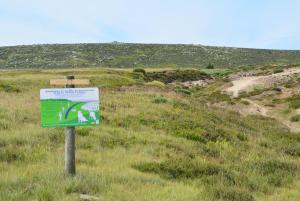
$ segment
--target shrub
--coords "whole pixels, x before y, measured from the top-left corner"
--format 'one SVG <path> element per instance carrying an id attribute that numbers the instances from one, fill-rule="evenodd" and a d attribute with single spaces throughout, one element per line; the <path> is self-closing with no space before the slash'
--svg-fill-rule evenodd
<path id="1" fill-rule="evenodd" d="M 245 105 L 250 105 L 250 102 L 246 100 L 241 100 L 241 103 Z"/>
<path id="2" fill-rule="evenodd" d="M 65 187 L 64 189 L 66 194 L 70 194 L 71 193 L 76 192 L 76 183 L 75 179 L 71 178 L 68 178 L 65 183 Z"/>
<path id="3" fill-rule="evenodd" d="M 289 154 L 287 155 L 295 156 L 299 157 L 300 155 L 300 148 L 299 144 L 298 146 L 296 145 L 292 146 L 294 145 L 289 145 L 284 151 L 284 153 Z"/>
<path id="4" fill-rule="evenodd" d="M 284 99 L 282 99 L 274 98 L 273 100 L 272 98 L 272 103 L 277 104 L 283 103 L 284 101 Z"/>
<path id="5" fill-rule="evenodd" d="M 232 101 L 230 95 L 223 93 L 219 90 L 215 90 L 217 91 L 212 92 L 209 96 L 210 101 L 213 102 L 221 102 L 226 101 L 230 104 L 229 102 Z"/>
<path id="6" fill-rule="evenodd" d="M 275 69 L 273 72 L 274 74 L 283 72 L 284 70 L 281 68 L 277 68 L 279 69 Z"/>
<path id="7" fill-rule="evenodd" d="M 187 89 L 184 89 L 181 88 L 174 90 L 179 93 L 183 93 L 189 95 L 191 94 L 191 91 Z"/>
<path id="8" fill-rule="evenodd" d="M 289 114 L 291 111 L 291 109 L 289 108 L 285 109 L 281 112 L 284 114 Z"/>
<path id="9" fill-rule="evenodd" d="M 247 92 L 245 91 L 241 91 L 240 90 L 239 95 L 240 98 L 247 97 L 249 96 Z"/>
<path id="10" fill-rule="evenodd" d="M 209 146 L 209 144 L 205 146 L 204 145 L 202 152 L 204 154 L 211 157 L 216 158 L 220 156 L 220 149 L 217 148 L 213 146 Z"/>
<path id="11" fill-rule="evenodd" d="M 214 69 L 214 65 L 210 63 L 206 66 L 206 69 Z"/>
<path id="12" fill-rule="evenodd" d="M 296 171 L 297 167 L 293 164 L 276 160 L 267 160 L 265 161 L 261 161 L 256 163 L 255 165 L 258 171 L 263 175 L 274 174 L 279 172 L 283 172 L 287 174 L 292 174 Z"/>
<path id="13" fill-rule="evenodd" d="M 239 133 L 237 136 L 237 138 L 241 141 L 247 141 L 248 139 L 248 137 L 244 134 Z"/>
<path id="14" fill-rule="evenodd" d="M 5 92 L 11 93 L 13 92 L 17 93 L 21 92 L 21 89 L 17 86 L 16 86 L 13 84 L 6 81 L 0 81 L 0 91 L 3 90 Z"/>
<path id="15" fill-rule="evenodd" d="M 165 83 L 179 82 L 192 81 L 202 80 L 207 79 L 211 79 L 211 76 L 201 71 L 197 70 L 169 70 L 167 71 L 162 71 L 148 72 L 146 75 L 146 80 L 149 81 L 157 80 L 162 82 Z"/>
<path id="16" fill-rule="evenodd" d="M 294 95 L 284 100 L 288 101 L 290 109 L 291 108 L 296 109 L 300 108 L 300 95 Z"/>
<path id="17" fill-rule="evenodd" d="M 199 142 L 203 143 L 207 143 L 208 141 L 205 137 L 197 133 L 193 132 L 187 132 L 184 130 L 182 131 L 180 131 L 174 132 L 174 135 L 178 137 L 182 137 L 187 139 L 190 140 Z"/>
<path id="18" fill-rule="evenodd" d="M 270 90 L 267 88 L 253 88 L 255 89 L 247 93 L 249 97 L 250 96 L 254 96 L 262 94 L 264 92 Z"/>
<path id="19" fill-rule="evenodd" d="M 26 153 L 21 148 L 17 148 L 14 146 L 7 146 L 9 147 L 5 147 L 1 149 L 0 150 L 0 162 L 8 162 L 20 161 L 24 161 Z"/>
<path id="20" fill-rule="evenodd" d="M 138 140 L 135 136 L 129 137 L 124 136 L 120 135 L 122 136 L 102 136 L 100 139 L 100 144 L 102 147 L 113 148 L 120 146 L 121 147 L 128 148 L 135 144 L 139 143 L 146 143 L 142 141 L 140 142 Z"/>
<path id="21" fill-rule="evenodd" d="M 270 104 L 266 104 L 263 106 L 270 107 L 276 107 L 275 104 L 269 103 Z"/>
<path id="22" fill-rule="evenodd" d="M 166 86 L 164 83 L 156 80 L 150 82 L 148 82 L 147 85 L 161 88 L 165 88 Z"/>
<path id="23" fill-rule="evenodd" d="M 5 119 L 0 119 L 0 130 L 5 130 L 10 128 L 11 122 Z"/>
<path id="24" fill-rule="evenodd" d="M 210 200 L 214 200 L 231 201 L 253 201 L 255 200 L 253 196 L 247 191 L 239 189 L 234 188 L 218 187 L 214 187 L 208 190 L 208 191 L 210 195 Z"/>
<path id="25" fill-rule="evenodd" d="M 297 166 L 291 163 L 284 162 L 276 160 L 265 160 L 267 161 L 263 161 L 256 163 L 256 168 L 260 174 L 261 174 L 268 184 L 275 187 L 279 187 L 291 181 L 297 170 Z"/>
<path id="26" fill-rule="evenodd" d="M 167 101 L 167 99 L 162 96 L 159 96 L 155 97 L 152 101 L 152 103 L 158 104 L 162 103 L 166 103 Z"/>
<path id="27" fill-rule="evenodd" d="M 102 184 L 101 184 L 99 175 L 95 174 L 89 174 L 81 175 L 83 174 L 78 174 L 76 177 L 72 178 L 67 178 L 66 182 L 65 183 L 64 190 L 66 194 L 77 193 L 95 194 L 95 192 L 99 192 L 100 189 L 103 188 Z"/>
<path id="28" fill-rule="evenodd" d="M 61 134 L 62 130 L 58 129 L 53 130 L 55 129 L 53 129 L 49 134 L 47 134 L 49 140 L 52 145 L 56 145 L 60 143 L 64 143 L 65 137 L 64 139 L 64 135 Z"/>
<path id="29" fill-rule="evenodd" d="M 77 129 L 76 134 L 80 136 L 88 136 L 90 132 L 91 129 L 89 128 L 84 127 L 82 128 Z"/>
<path id="30" fill-rule="evenodd" d="M 281 93 L 282 91 L 282 89 L 278 87 L 274 87 L 272 90 L 276 92 L 277 92 Z"/>
<path id="31" fill-rule="evenodd" d="M 297 82 L 292 81 L 294 80 L 289 80 L 289 81 L 285 83 L 284 87 L 288 88 L 292 88 Z"/>
<path id="32" fill-rule="evenodd" d="M 300 115 L 295 115 L 291 117 L 290 120 L 292 122 L 299 122 L 300 120 Z"/>
<path id="33" fill-rule="evenodd" d="M 146 73 L 145 69 L 140 68 L 136 68 L 132 70 L 134 71 L 132 72 L 138 73 L 142 73 L 144 76 Z"/>
<path id="34" fill-rule="evenodd" d="M 225 131 L 225 130 L 221 128 L 216 128 L 218 129 L 210 129 L 207 131 L 203 133 L 203 137 L 208 141 L 216 142 L 219 141 L 233 141 L 233 136 L 229 133 Z"/>
<path id="35" fill-rule="evenodd" d="M 39 191 L 38 191 L 37 195 L 38 199 L 38 201 L 53 201 L 55 200 L 54 195 L 54 193 L 49 190 L 50 189 L 45 188 L 43 189 Z"/>
<path id="36" fill-rule="evenodd" d="M 158 174 L 163 177 L 170 179 L 192 179 L 199 178 L 204 176 L 208 176 L 215 175 L 221 173 L 226 174 L 226 171 L 224 170 L 219 166 L 214 164 L 208 163 L 204 163 L 199 161 L 186 158 L 177 158 L 179 159 L 168 160 L 164 162 L 160 163 L 154 162 L 146 163 L 138 164 L 140 165 L 136 165 L 133 167 L 143 172 L 150 172 Z"/>

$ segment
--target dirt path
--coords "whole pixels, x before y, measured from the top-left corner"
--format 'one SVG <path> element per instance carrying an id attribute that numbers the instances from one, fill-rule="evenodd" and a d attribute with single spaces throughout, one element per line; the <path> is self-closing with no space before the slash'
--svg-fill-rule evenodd
<path id="1" fill-rule="evenodd" d="M 263 76 L 256 76 L 242 77 L 238 79 L 232 81 L 233 86 L 229 87 L 230 88 L 225 89 L 226 92 L 233 95 L 234 97 L 238 97 L 240 92 L 243 91 L 251 90 L 252 89 L 256 86 L 263 86 L 265 87 L 270 86 L 275 83 L 287 79 L 294 74 L 299 74 L 300 72 L 300 67 L 296 68 L 293 68 L 287 69 L 283 72 L 280 73 Z"/>
<path id="2" fill-rule="evenodd" d="M 252 90 L 256 86 L 269 87 L 276 83 L 283 83 L 288 80 L 292 78 L 293 75 L 300 73 L 300 67 L 294 68 L 286 69 L 284 72 L 270 75 L 262 76 L 253 76 L 241 77 L 232 81 L 232 86 L 225 89 L 225 91 L 235 97 L 238 97 L 240 92 Z M 281 116 L 276 114 L 273 110 L 261 105 L 255 101 L 248 98 L 243 98 L 242 101 L 246 101 L 250 104 L 248 106 L 242 109 L 239 112 L 247 114 L 259 114 L 266 117 L 270 117 L 276 119 L 281 122 L 285 125 L 293 132 L 300 132 L 300 127 L 299 125 L 289 121 L 289 119 L 286 119 Z"/>
<path id="3" fill-rule="evenodd" d="M 237 80 L 232 81 L 233 86 L 226 89 L 227 92 L 231 93 L 234 97 L 238 97 L 240 92 L 246 90 L 250 87 L 256 84 L 257 80 L 261 77 L 255 76 L 251 77 L 247 77 Z"/>
<path id="4" fill-rule="evenodd" d="M 250 99 L 244 98 L 241 100 L 246 101 L 250 104 L 247 107 L 240 110 L 239 111 L 240 113 L 245 115 L 250 114 L 257 114 L 267 117 L 273 118 L 284 124 L 284 125 L 288 127 L 291 132 L 300 132 L 300 127 L 297 123 L 291 122 L 287 119 L 283 118 L 282 116 L 278 115 L 275 114 L 274 111 L 268 109 L 268 108 L 261 105 Z"/>
<path id="5" fill-rule="evenodd" d="M 243 98 L 245 99 L 241 99 L 250 103 L 249 108 L 250 109 L 255 111 L 263 116 L 269 117 L 268 113 L 267 115 L 268 109 L 265 107 L 260 105 L 253 101 L 249 99 L 247 99 Z"/>

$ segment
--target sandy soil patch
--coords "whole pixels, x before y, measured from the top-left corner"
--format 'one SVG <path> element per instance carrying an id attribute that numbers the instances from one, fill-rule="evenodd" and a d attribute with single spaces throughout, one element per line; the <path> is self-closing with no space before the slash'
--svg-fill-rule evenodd
<path id="1" fill-rule="evenodd" d="M 300 72 L 300 67 L 296 68 L 294 68 L 286 69 L 284 72 L 270 75 L 262 76 L 254 76 L 244 77 L 236 78 L 238 79 L 232 81 L 232 86 L 224 90 L 226 92 L 234 96 L 234 97 L 238 97 L 240 92 L 244 91 L 248 91 L 258 86 L 267 87 L 269 87 L 276 83 L 287 81 L 290 79 L 292 79 L 295 74 L 299 74 Z"/>

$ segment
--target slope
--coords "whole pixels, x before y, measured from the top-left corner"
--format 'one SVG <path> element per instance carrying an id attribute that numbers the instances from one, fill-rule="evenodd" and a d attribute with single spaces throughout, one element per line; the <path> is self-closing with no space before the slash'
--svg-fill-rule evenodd
<path id="1" fill-rule="evenodd" d="M 188 200 L 204 200 L 247 201 L 272 199 L 276 200 L 277 192 L 281 195 L 289 189 L 297 200 L 297 192 L 291 184 L 299 178 L 299 155 L 294 155 L 300 151 L 300 138 L 298 134 L 289 132 L 288 128 L 273 119 L 260 116 L 242 116 L 238 113 L 212 106 L 211 102 L 229 100 L 228 96 L 221 94 L 216 86 L 224 85 L 223 79 L 217 80 L 206 87 L 182 88 L 178 85 L 160 83 L 159 81 L 146 83 L 144 75 L 125 70 L 92 69 L 41 70 L 23 71 L 6 70 L 1 72 L 0 83 L 0 200 L 79 200 L 79 194 L 87 194 L 99 197 L 103 200 L 143 201 Z M 67 74 L 73 74 L 77 77 L 90 79 L 93 85 L 101 88 L 102 125 L 95 127 L 77 128 L 77 160 L 77 175 L 73 178 L 66 178 L 64 174 L 64 129 L 41 129 L 40 124 L 38 89 L 49 87 L 49 79 L 62 77 Z"/>
<path id="2" fill-rule="evenodd" d="M 44 45 L 19 46 L 11 47 L 0 47 L 0 68 L 42 68 L 83 67 L 117 67 L 121 68 L 126 67 L 205 67 L 209 64 L 213 64 L 216 67 L 228 67 L 247 66 L 270 65 L 289 64 L 300 63 L 300 51 L 267 50 L 259 49 L 232 48 L 220 47 L 214 47 L 198 45 L 179 45 L 157 44 L 139 44 L 117 43 L 102 43 L 98 44 L 66 44 Z"/>

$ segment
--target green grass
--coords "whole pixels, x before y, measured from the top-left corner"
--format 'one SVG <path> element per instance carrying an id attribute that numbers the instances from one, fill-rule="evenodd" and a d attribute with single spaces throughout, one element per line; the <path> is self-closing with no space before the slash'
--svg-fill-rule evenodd
<path id="1" fill-rule="evenodd" d="M 231 111 L 211 106 L 207 104 L 219 101 L 231 101 L 230 97 L 220 93 L 220 87 L 224 82 L 220 79 L 204 88 L 192 88 L 189 95 L 175 90 L 178 88 L 167 85 L 163 88 L 146 84 L 143 78 L 130 71 L 99 69 L 22 71 L 2 71 L 0 79 L 1 83 L 15 87 L 20 90 L 0 90 L 0 200 L 79 200 L 79 194 L 87 194 L 97 196 L 102 200 L 143 201 L 189 201 L 194 200 L 225 201 L 284 200 L 285 195 L 296 201 L 300 196 L 299 185 L 293 186 L 299 179 L 300 174 L 299 170 L 300 140 L 299 134 L 289 132 L 287 128 L 274 119 L 258 116 L 243 116 Z M 73 74 L 77 77 L 91 80 L 93 86 L 99 86 L 101 99 L 101 125 L 96 127 L 81 127 L 76 129 L 76 155 L 77 175 L 71 179 L 64 175 L 64 129 L 60 128 L 44 129 L 40 127 L 39 100 L 39 89 L 49 87 L 49 78 L 61 78 L 67 74 Z"/>

